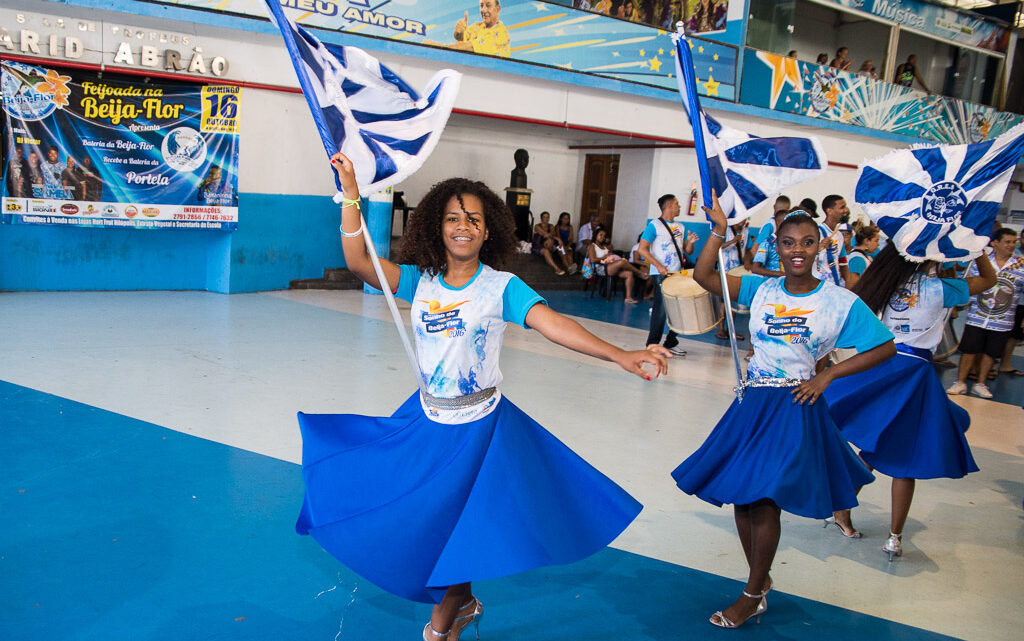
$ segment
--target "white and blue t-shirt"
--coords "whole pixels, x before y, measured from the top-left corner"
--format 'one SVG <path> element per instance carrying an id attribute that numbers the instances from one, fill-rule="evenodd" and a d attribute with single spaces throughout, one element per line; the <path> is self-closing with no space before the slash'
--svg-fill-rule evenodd
<path id="1" fill-rule="evenodd" d="M 826 281 L 821 281 L 813 291 L 802 295 L 791 294 L 784 287 L 785 277 L 743 276 L 738 302 L 750 308 L 750 332 L 755 351 L 748 367 L 748 376 L 752 378 L 792 378 L 806 380 L 814 376 L 817 362 L 836 348 L 852 348 L 859 352 L 867 351 L 893 339 L 893 335 L 857 295 Z"/>
<path id="2" fill-rule="evenodd" d="M 1013 330 L 1014 326 L 1016 306 L 1024 301 L 1024 257 L 1014 253 L 1002 267 L 997 267 L 993 250 L 989 249 L 985 251 L 996 272 L 997 282 L 993 287 L 977 295 L 972 299 L 966 324 L 993 331 L 1002 332 Z M 973 261 L 968 270 L 967 276 L 978 276 L 980 272 Z"/>
<path id="3" fill-rule="evenodd" d="M 511 322 L 524 326 L 527 313 L 533 305 L 547 302 L 519 278 L 507 272 L 500 272 L 482 264 L 476 274 L 462 287 L 454 288 L 445 283 L 442 275 L 430 276 L 414 265 L 402 265 L 396 296 L 411 303 L 411 314 L 420 373 L 430 395 L 440 398 L 455 398 L 498 386 L 502 379 L 498 361 L 506 323 Z M 474 406 L 461 411 L 440 412 L 424 405 L 424 409 L 434 421 L 449 423 L 461 423 L 483 417 L 496 405 L 496 395 L 483 407 Z"/>
<path id="4" fill-rule="evenodd" d="M 669 222 L 659 218 L 650 219 L 640 238 L 650 243 L 650 253 L 670 272 L 680 271 L 682 267 L 676 247 L 681 254 L 685 238 L 685 226 L 677 222 Z M 650 267 L 650 275 L 656 275 L 660 273 L 653 263 Z"/>
<path id="5" fill-rule="evenodd" d="M 895 292 L 882 312 L 882 321 L 893 334 L 897 344 L 933 351 L 941 341 L 946 317 L 944 309 L 965 304 L 969 301 L 968 284 L 965 280 L 953 278 L 940 278 L 934 275 L 918 273 Z"/>
<path id="6" fill-rule="evenodd" d="M 820 223 L 818 227 L 821 235 L 820 248 L 813 267 L 813 275 L 817 278 L 827 280 L 841 287 L 845 285 L 845 281 L 842 276 L 840 270 L 841 266 L 847 265 L 847 254 L 844 237 L 840 231 L 831 229 L 824 223 Z"/>
<path id="7" fill-rule="evenodd" d="M 759 247 L 752 261 L 762 264 L 766 270 L 773 271 L 782 271 L 780 265 L 779 256 L 777 250 L 777 243 L 776 228 L 774 219 L 769 219 L 760 229 L 755 242 Z"/>
<path id="8" fill-rule="evenodd" d="M 848 256 L 848 268 L 851 273 L 862 275 L 874 258 L 860 250 L 855 248 Z"/>

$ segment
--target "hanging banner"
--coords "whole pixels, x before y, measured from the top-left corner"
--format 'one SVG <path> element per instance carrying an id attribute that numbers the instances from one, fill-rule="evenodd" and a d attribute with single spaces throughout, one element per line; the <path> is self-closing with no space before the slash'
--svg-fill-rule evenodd
<path id="1" fill-rule="evenodd" d="M 552 2 L 529 0 L 477 0 L 457 3 L 450 0 L 407 0 L 400 2 L 371 2 L 367 0 L 279 0 L 299 25 L 357 35 L 484 55 L 675 90 L 673 45 L 666 30 Z M 738 53 L 736 47 L 702 39 L 693 51 L 700 94 L 735 102 Z M 155 2 L 267 19 L 265 0 L 150 0 Z M 366 47 L 358 42 L 340 43 Z M 734 2 L 741 10 L 744 3 Z"/>
<path id="2" fill-rule="evenodd" d="M 237 227 L 238 125 L 239 87 L 158 84 L 102 78 L 88 72 L 69 71 L 2 60 L 2 78 L 4 149 L 3 218 L 8 223 L 130 228 L 232 230 Z"/>
<path id="3" fill-rule="evenodd" d="M 817 0 L 825 4 L 831 3 L 870 14 L 901 25 L 948 41 L 998 52 L 1005 52 L 1009 43 L 1010 29 L 984 19 L 976 14 L 971 14 L 919 0 Z"/>

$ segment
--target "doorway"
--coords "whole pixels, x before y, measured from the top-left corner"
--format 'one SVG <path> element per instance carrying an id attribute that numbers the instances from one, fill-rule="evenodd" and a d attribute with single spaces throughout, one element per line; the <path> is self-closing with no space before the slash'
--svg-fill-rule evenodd
<path id="1" fill-rule="evenodd" d="M 607 229 L 610 237 L 613 225 L 620 154 L 614 154 L 606 155 L 586 154 L 582 201 L 580 209 L 580 217 L 577 223 L 576 230 L 589 221 L 592 214 L 596 214 L 601 224 Z"/>

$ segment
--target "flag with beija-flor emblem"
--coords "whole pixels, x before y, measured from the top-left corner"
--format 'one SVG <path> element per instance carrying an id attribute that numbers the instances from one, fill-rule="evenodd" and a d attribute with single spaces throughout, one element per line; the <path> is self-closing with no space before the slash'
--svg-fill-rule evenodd
<path id="1" fill-rule="evenodd" d="M 705 207 L 711 207 L 711 189 L 717 194 L 721 208 L 732 222 L 748 218 L 752 210 L 792 186 L 823 174 L 827 166 L 827 158 L 818 138 L 780 137 L 758 137 L 721 124 L 702 110 L 698 98 L 690 42 L 685 36 L 680 23 L 679 30 L 672 35 L 676 52 L 675 58 L 677 81 L 681 98 L 692 127 Z"/>
<path id="2" fill-rule="evenodd" d="M 266 0 L 271 19 L 280 29 L 303 92 L 328 155 L 341 151 L 353 161 L 358 185 L 363 193 L 373 193 L 399 183 L 420 168 L 437 143 L 450 115 L 462 75 L 449 69 L 439 71 L 430 80 L 422 96 L 390 69 L 362 50 L 354 47 L 325 44 L 286 16 L 279 0 Z M 341 202 L 340 184 L 335 199 Z"/>
<path id="3" fill-rule="evenodd" d="M 959 145 L 919 145 L 895 151 L 862 165 L 859 170 L 854 199 L 887 236 L 901 254 L 912 262 L 962 260 L 973 259 L 980 255 L 989 242 L 995 218 L 1013 172 L 1024 151 L 1024 125 L 1019 125 L 995 139 L 979 143 Z"/>

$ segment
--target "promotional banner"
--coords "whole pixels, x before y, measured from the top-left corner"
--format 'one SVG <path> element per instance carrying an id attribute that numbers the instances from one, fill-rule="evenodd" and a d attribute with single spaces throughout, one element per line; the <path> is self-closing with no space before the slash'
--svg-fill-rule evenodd
<path id="1" fill-rule="evenodd" d="M 358 0 L 279 0 L 299 25 L 508 59 L 675 90 L 673 46 L 666 30 L 568 6 L 558 3 L 529 0 L 490 0 L 454 2 L 450 0 L 404 0 L 397 2 Z M 702 39 L 693 52 L 700 94 L 731 101 L 736 99 L 737 48 Z M 151 0 L 151 1 L 261 18 L 268 17 L 264 0 Z M 362 47 L 358 42 L 344 43 Z M 733 3 L 742 8 L 743 2 Z"/>
<path id="2" fill-rule="evenodd" d="M 742 92 L 742 103 L 775 110 L 921 138 L 935 142 L 957 144 L 974 143 L 992 139 L 1024 121 L 1023 116 L 952 98 L 931 95 L 887 82 L 763 51 L 747 49 L 745 53 Z"/>
<path id="3" fill-rule="evenodd" d="M 2 209 L 5 222 L 12 223 L 134 228 L 232 230 L 237 227 L 238 123 L 239 87 L 136 82 L 3 60 L 2 78 L 4 148 Z"/>
<path id="4" fill-rule="evenodd" d="M 999 52 L 1005 52 L 1008 45 L 1010 33 L 1009 29 L 968 14 L 919 0 L 816 0 L 825 4 L 831 3 L 865 12 L 910 28 L 947 40 L 966 45 Z"/>

